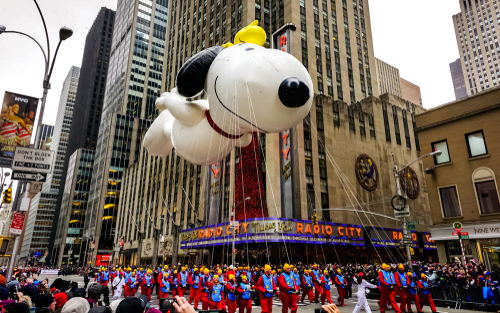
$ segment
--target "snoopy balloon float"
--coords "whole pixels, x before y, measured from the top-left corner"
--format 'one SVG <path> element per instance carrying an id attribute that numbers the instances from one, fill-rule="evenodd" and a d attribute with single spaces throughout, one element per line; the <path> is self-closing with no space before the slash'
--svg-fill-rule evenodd
<path id="1" fill-rule="evenodd" d="M 250 144 L 253 132 L 276 133 L 289 129 L 304 119 L 310 110 L 313 98 L 313 85 L 307 69 L 293 56 L 283 51 L 263 48 L 266 37 L 265 31 L 255 21 L 238 32 L 235 37 L 235 45 L 230 43 L 205 49 L 192 57 L 182 66 L 177 75 L 177 87 L 163 94 L 155 101 L 160 113 L 145 135 L 143 144 L 151 155 L 164 157 L 168 155 L 173 147 L 181 157 L 195 164 L 212 164 L 226 157 L 235 146 L 244 147 Z M 204 91 L 206 99 L 192 100 L 201 95 Z"/>

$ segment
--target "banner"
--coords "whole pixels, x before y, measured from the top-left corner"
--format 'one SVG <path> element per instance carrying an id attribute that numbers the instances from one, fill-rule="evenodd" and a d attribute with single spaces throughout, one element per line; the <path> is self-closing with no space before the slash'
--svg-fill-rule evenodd
<path id="1" fill-rule="evenodd" d="M 58 269 L 42 269 L 40 275 L 57 275 L 59 271 Z"/>
<path id="2" fill-rule="evenodd" d="M 10 233 L 17 235 L 21 235 L 23 226 L 24 225 L 25 215 L 20 213 L 14 213 L 12 220 L 10 231 Z"/>
<path id="3" fill-rule="evenodd" d="M 29 147 L 33 133 L 35 119 L 39 100 L 40 99 L 5 91 L 4 98 L 0 114 L 0 166 L 10 168 L 16 146 Z"/>

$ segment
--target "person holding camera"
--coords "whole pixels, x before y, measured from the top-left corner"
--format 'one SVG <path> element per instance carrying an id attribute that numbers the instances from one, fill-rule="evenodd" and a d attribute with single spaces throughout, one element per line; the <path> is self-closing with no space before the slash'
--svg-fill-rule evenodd
<path id="1" fill-rule="evenodd" d="M 283 266 L 284 271 L 280 278 L 281 298 L 283 306 L 282 307 L 282 313 L 287 313 L 289 308 L 291 313 L 296 313 L 297 309 L 297 303 L 296 294 L 299 293 L 299 288 L 295 282 L 295 275 L 291 272 L 291 268 L 289 264 L 285 263 L 284 268 Z"/>
<path id="2" fill-rule="evenodd" d="M 238 301 L 239 313 L 244 313 L 246 308 L 246 313 L 251 313 L 252 308 L 251 291 L 254 288 L 248 280 L 247 276 L 243 275 L 242 277 L 241 275 L 241 281 L 242 280 L 237 289 L 237 291 L 240 295 Z"/>
<path id="3" fill-rule="evenodd" d="M 265 271 L 264 275 L 260 276 L 258 281 L 255 287 L 259 291 L 259 296 L 261 304 L 262 313 L 272 313 L 273 297 L 274 293 L 276 290 L 276 286 L 273 280 L 271 275 L 272 271 L 270 266 L 266 264 L 264 268 Z"/>
<path id="4" fill-rule="evenodd" d="M 383 313 L 388 309 L 387 304 L 389 303 L 394 309 L 396 313 L 401 313 L 401 312 L 396 302 L 395 297 L 394 285 L 396 284 L 395 279 L 390 266 L 384 263 L 382 265 L 382 269 L 379 273 L 380 293 L 380 300 L 379 302 L 381 313 Z"/>

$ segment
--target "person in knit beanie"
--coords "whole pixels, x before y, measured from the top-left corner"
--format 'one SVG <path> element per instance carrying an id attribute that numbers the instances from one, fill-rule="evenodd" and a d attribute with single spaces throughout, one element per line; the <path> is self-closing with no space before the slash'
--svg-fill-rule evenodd
<path id="1" fill-rule="evenodd" d="M 62 308 L 65 304 L 66 304 L 67 300 L 68 302 L 66 293 L 62 292 L 61 292 L 54 294 L 54 297 L 56 301 L 56 308 L 55 306 L 56 312 Z"/>
<path id="2" fill-rule="evenodd" d="M 62 307 L 61 313 L 86 313 L 90 310 L 90 306 L 88 302 L 88 301 L 83 298 L 80 297 L 76 297 L 71 299 Z"/>
<path id="3" fill-rule="evenodd" d="M 0 275 L 0 301 L 3 301 L 8 299 L 10 294 L 7 288 L 6 287 L 6 280 L 4 276 Z"/>

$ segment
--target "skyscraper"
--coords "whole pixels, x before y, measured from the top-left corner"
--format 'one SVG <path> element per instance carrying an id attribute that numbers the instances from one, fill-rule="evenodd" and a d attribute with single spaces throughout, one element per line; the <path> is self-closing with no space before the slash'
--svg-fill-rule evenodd
<path id="1" fill-rule="evenodd" d="M 124 170 L 139 159 L 142 137 L 157 114 L 155 102 L 162 88 L 163 62 L 165 47 L 166 24 L 168 15 L 167 0 L 124 0 L 118 2 L 110 58 L 102 118 L 97 141 L 95 159 L 90 189 L 89 206 L 85 221 L 84 236 L 85 243 L 97 242 L 95 249 L 91 251 L 91 245 L 85 245 L 86 257 L 91 253 L 94 262 L 98 264 L 106 264 L 105 257 L 112 251 L 118 208 L 121 198 L 120 192 Z"/>
<path id="2" fill-rule="evenodd" d="M 40 132 L 39 130 L 38 135 L 40 138 L 38 141 L 38 146 L 34 148 L 39 149 L 43 149 L 47 139 L 48 138 L 53 136 L 54 126 L 50 125 L 42 124 L 41 127 Z"/>
<path id="3" fill-rule="evenodd" d="M 53 138 L 50 149 L 55 152 L 54 170 L 48 175 L 46 181 L 43 185 L 41 192 L 34 197 L 31 202 L 29 214 L 25 227 L 25 232 L 20 255 L 21 260 L 26 257 L 32 252 L 36 251 L 42 253 L 48 250 L 50 236 L 52 231 L 57 199 L 63 173 L 63 168 L 70 129 L 73 118 L 73 112 L 80 73 L 80 68 L 72 66 L 65 80 L 64 81 L 57 113 Z"/>
<path id="4" fill-rule="evenodd" d="M 52 256 L 56 232 L 62 229 L 68 229 L 68 225 L 63 225 L 66 219 L 64 217 L 59 225 L 59 215 L 62 208 L 64 194 L 73 192 L 66 189 L 66 185 L 72 186 L 70 182 L 66 182 L 66 175 L 79 176 L 68 172 L 69 160 L 79 148 L 95 150 L 101 117 L 103 103 L 105 95 L 106 82 L 111 46 L 115 14 L 113 10 L 102 7 L 87 35 L 85 45 L 75 104 L 74 114 L 77 118 L 72 121 L 62 176 L 62 182 L 60 186 L 54 223 L 50 241 L 49 252 Z M 90 178 L 87 184 L 74 185 L 84 197 L 74 202 L 79 206 L 72 208 L 81 214 L 81 219 L 73 218 L 78 222 L 73 222 L 70 229 L 73 233 L 68 237 L 75 237 L 75 241 L 81 241 L 82 234 L 76 234 L 77 230 L 83 234 L 84 219 L 90 183 Z M 72 251 L 78 254 L 80 250 L 79 242 Z M 55 264 L 61 259 L 54 259 Z M 57 247 L 64 243 L 58 242 Z M 89 152 L 82 155 L 89 155 Z"/>
<path id="5" fill-rule="evenodd" d="M 460 3 L 461 12 L 457 14 L 453 15 L 453 20 L 458 48 L 460 55 L 460 61 L 467 91 L 467 96 L 495 86 L 499 85 L 500 73 L 499 62 L 500 46 L 498 40 L 498 34 L 500 31 L 500 19 L 499 4 L 497 0 L 463 0 L 458 2 Z"/>
<path id="6" fill-rule="evenodd" d="M 465 80 L 462 69 L 462 67 L 460 58 L 455 61 L 449 64 L 451 73 L 454 90 L 456 100 L 459 100 L 464 98 L 467 97 L 467 90 Z"/>

